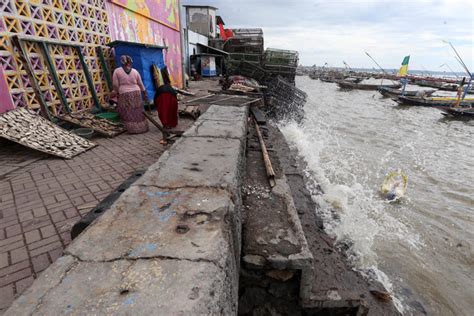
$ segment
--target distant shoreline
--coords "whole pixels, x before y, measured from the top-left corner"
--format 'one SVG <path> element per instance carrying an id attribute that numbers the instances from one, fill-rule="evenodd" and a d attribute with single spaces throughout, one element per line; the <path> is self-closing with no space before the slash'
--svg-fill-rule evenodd
<path id="1" fill-rule="evenodd" d="M 456 73 L 451 72 L 426 70 L 411 70 L 410 68 L 409 73 L 411 74 L 426 75 L 428 74 L 437 76 L 452 77 L 456 77 L 456 75 L 460 77 L 460 78 L 464 77 L 468 77 L 468 75 L 464 72 L 454 72 Z M 369 68 L 352 68 L 353 71 L 361 72 L 382 73 L 382 71 L 380 70 Z M 346 69 L 347 68 L 339 67 L 326 67 L 326 69 L 337 70 L 341 71 Z M 386 69 L 384 70 L 388 73 L 397 73 L 399 69 Z M 299 66 L 302 67 L 307 68 L 311 68 L 314 66 Z M 316 66 L 316 68 L 322 68 L 322 66 Z"/>

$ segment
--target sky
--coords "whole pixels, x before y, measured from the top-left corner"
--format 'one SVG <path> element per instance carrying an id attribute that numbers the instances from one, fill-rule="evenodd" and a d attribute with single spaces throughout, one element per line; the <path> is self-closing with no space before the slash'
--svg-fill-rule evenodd
<path id="1" fill-rule="evenodd" d="M 354 1 L 344 0 L 296 0 L 292 1 L 274 0 L 183 0 L 181 4 L 202 5 L 210 5 L 218 8 L 217 14 L 222 16 L 227 28 L 259 27 L 263 29 L 265 47 L 298 50 L 300 55 L 300 64 L 308 66 L 314 65 L 321 66 L 327 62 L 332 67 L 343 67 L 343 61 L 355 68 L 368 68 L 377 67 L 364 52 L 368 52 L 383 68 L 394 69 L 399 68 L 404 56 L 410 55 L 410 69 L 451 72 L 447 66 L 439 67 L 445 63 L 455 71 L 464 71 L 454 57 L 454 52 L 444 40 L 452 43 L 470 70 L 474 72 L 474 0 L 400 0 L 396 1 L 376 0 Z"/>

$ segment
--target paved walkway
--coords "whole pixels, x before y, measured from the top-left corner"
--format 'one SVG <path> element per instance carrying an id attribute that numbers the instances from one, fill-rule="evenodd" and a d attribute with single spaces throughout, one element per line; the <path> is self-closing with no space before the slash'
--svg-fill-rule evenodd
<path id="1" fill-rule="evenodd" d="M 145 168 L 157 161 L 165 148 L 159 144 L 161 133 L 150 124 L 150 132 L 139 135 L 123 134 L 111 139 L 101 138 L 92 139 L 99 146 L 70 160 L 65 160 L 42 154 L 10 142 L 0 141 L 0 298 L 0 313 L 11 304 L 14 298 L 28 287 L 41 271 L 45 269 L 59 256 L 70 241 L 70 230 L 76 221 L 86 214 L 136 170 Z M 189 122 L 181 120 L 180 124 L 188 126 Z"/>
<path id="2" fill-rule="evenodd" d="M 12 300 L 24 291 L 42 271 L 61 255 L 63 250 L 70 242 L 70 231 L 72 226 L 132 174 L 135 170 L 146 168 L 157 161 L 166 148 L 159 144 L 162 134 L 150 123 L 150 130 L 147 134 L 135 135 L 123 134 L 111 139 L 99 137 L 92 139 L 98 146 L 70 160 L 64 160 L 38 152 L 0 138 L 0 314 L 11 305 Z M 193 99 L 208 94 L 208 89 L 217 89 L 217 80 L 203 80 L 196 82 L 191 81 L 189 90 L 196 94 L 185 99 Z M 195 121 L 185 118 L 180 118 L 177 130 L 185 130 Z M 205 112 L 208 106 L 200 106 L 201 112 Z"/>

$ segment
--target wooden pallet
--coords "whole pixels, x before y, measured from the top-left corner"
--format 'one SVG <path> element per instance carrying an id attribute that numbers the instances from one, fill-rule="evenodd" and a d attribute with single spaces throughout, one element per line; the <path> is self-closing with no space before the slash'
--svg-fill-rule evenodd
<path id="1" fill-rule="evenodd" d="M 2 137 L 30 148 L 36 150 L 63 158 L 69 159 L 96 146 L 95 144 L 85 139 L 59 127 L 29 110 L 22 108 L 17 109 L 4 113 L 0 117 L 0 137 Z"/>
<path id="2" fill-rule="evenodd" d="M 89 128 L 93 130 L 98 133 L 107 137 L 114 137 L 125 131 L 124 126 L 120 123 L 116 123 L 104 118 L 99 118 L 92 114 L 88 112 L 77 112 L 75 113 L 70 113 L 58 116 L 56 117 L 59 119 L 82 127 Z"/>

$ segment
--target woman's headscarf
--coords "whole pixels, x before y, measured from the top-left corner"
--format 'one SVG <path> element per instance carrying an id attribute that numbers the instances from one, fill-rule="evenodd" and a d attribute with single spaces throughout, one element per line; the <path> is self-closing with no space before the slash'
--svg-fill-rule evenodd
<path id="1" fill-rule="evenodd" d="M 120 57 L 120 61 L 122 65 L 126 65 L 130 64 L 130 66 L 133 62 L 132 58 L 128 55 L 123 55 Z"/>

